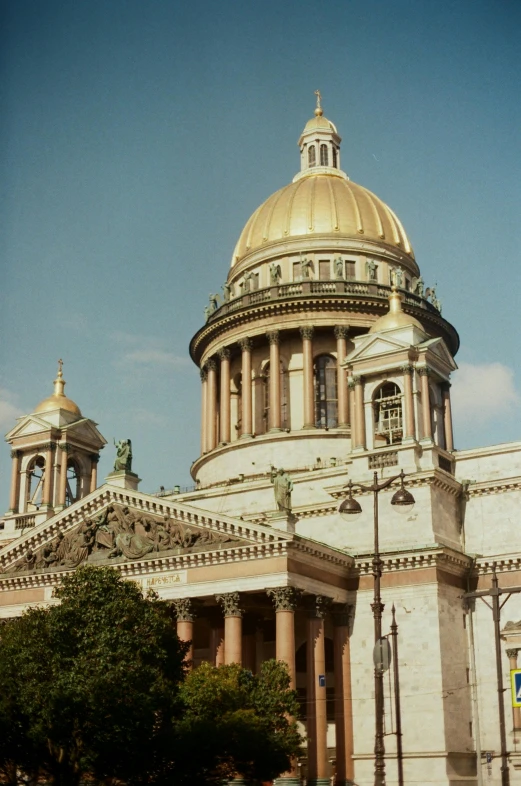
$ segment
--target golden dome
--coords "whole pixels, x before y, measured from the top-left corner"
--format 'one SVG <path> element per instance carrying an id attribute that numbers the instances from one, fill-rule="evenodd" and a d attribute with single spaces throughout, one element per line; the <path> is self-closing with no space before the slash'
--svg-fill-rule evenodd
<path id="1" fill-rule="evenodd" d="M 40 413 L 47 412 L 59 409 L 64 410 L 81 417 L 81 411 L 74 401 L 67 397 L 63 392 L 65 383 L 62 372 L 62 360 L 58 361 L 58 372 L 57 377 L 54 381 L 54 394 L 40 402 L 34 411 L 35 414 Z"/>
<path id="2" fill-rule="evenodd" d="M 325 130 L 333 132 L 334 134 L 338 134 L 336 126 L 330 121 L 322 115 L 316 115 L 307 122 L 304 129 L 303 134 L 305 134 L 310 131 L 317 130 Z"/>
<path id="3" fill-rule="evenodd" d="M 291 238 L 313 238 L 325 235 L 330 239 L 348 239 L 367 240 L 394 247 L 414 259 L 414 253 L 401 223 L 393 211 L 380 199 L 367 189 L 349 180 L 343 172 L 329 169 L 325 172 L 314 174 L 312 169 L 299 173 L 296 180 L 273 194 L 255 211 L 246 224 L 236 245 L 232 259 L 232 266 L 256 250 L 286 241 Z M 326 120 L 319 115 L 308 122 Z"/>
<path id="4" fill-rule="evenodd" d="M 403 296 L 397 290 L 396 286 L 392 286 L 392 291 L 389 297 L 389 309 L 388 313 L 378 318 L 370 328 L 369 333 L 377 333 L 388 330 L 398 328 L 414 326 L 424 332 L 424 328 L 418 320 L 412 316 L 403 312 L 402 307 Z"/>

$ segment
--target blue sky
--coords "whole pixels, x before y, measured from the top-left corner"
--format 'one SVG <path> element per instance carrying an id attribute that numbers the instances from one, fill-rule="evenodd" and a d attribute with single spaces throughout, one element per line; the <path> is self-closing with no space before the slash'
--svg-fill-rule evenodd
<path id="1" fill-rule="evenodd" d="M 209 291 L 217 291 L 226 277 L 235 241 L 252 211 L 273 192 L 291 180 L 299 166 L 297 139 L 314 106 L 314 89 L 321 88 L 326 115 L 335 122 L 342 137 L 342 166 L 351 178 L 375 192 L 395 210 L 406 227 L 427 285 L 437 283 L 444 314 L 461 333 L 460 370 L 454 381 L 456 445 L 461 448 L 521 439 L 519 316 L 521 301 L 520 143 L 521 5 L 515 0 L 324 0 L 244 1 L 169 0 L 14 0 L 0 3 L 0 272 L 0 424 L 6 433 L 17 414 L 28 413 L 51 391 L 58 357 L 63 357 L 66 391 L 109 439 L 131 437 L 142 490 L 189 484 L 189 466 L 199 450 L 199 373 L 188 358 L 188 341 L 201 324 Z M 10 458 L 7 444 L 0 452 L 0 498 L 7 502 Z M 105 448 L 100 465 L 101 478 L 111 470 L 113 449 Z"/>

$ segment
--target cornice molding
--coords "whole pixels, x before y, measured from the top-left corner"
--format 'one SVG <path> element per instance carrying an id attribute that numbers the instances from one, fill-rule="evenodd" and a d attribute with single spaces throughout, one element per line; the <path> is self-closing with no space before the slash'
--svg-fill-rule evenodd
<path id="1" fill-rule="evenodd" d="M 521 476 L 516 476 L 516 477 L 493 480 L 494 481 L 488 480 L 476 483 L 470 483 L 468 489 L 468 493 L 470 497 L 477 497 L 504 493 L 519 490 L 521 489 Z"/>

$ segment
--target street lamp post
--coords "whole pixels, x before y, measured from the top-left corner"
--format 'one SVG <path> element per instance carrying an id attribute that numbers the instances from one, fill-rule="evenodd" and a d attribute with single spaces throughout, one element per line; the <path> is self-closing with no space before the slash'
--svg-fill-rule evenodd
<path id="1" fill-rule="evenodd" d="M 378 473 L 374 472 L 373 485 L 353 484 L 351 480 L 348 485 L 348 497 L 339 505 L 339 513 L 346 518 L 361 513 L 362 508 L 352 494 L 353 487 L 373 493 L 374 527 L 374 546 L 372 563 L 374 580 L 374 595 L 371 607 L 373 613 L 374 627 L 375 648 L 379 645 L 382 635 L 382 616 L 384 605 L 381 600 L 380 582 L 382 571 L 382 562 L 379 550 L 378 496 L 381 491 L 387 488 L 395 481 L 399 479 L 401 483 L 400 488 L 396 491 L 391 500 L 391 504 L 403 510 L 410 510 L 415 502 L 414 498 L 404 485 L 404 474 L 402 469 L 400 474 L 378 482 Z M 385 786 L 384 710 L 383 669 L 381 664 L 375 662 L 374 675 L 375 709 L 375 744 L 374 749 L 375 759 L 374 786 Z"/>

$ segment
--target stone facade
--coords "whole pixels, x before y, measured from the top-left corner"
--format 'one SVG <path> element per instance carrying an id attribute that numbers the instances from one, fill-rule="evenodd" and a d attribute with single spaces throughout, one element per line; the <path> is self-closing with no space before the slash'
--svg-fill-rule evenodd
<path id="1" fill-rule="evenodd" d="M 174 605 L 179 637 L 192 643 L 188 658 L 193 668 L 205 659 L 217 664 L 238 661 L 254 671 L 269 656 L 285 660 L 301 699 L 303 727 L 308 733 L 307 756 L 281 783 L 352 784 L 373 784 L 375 715 L 373 589 L 374 512 L 372 494 L 356 487 L 405 473 L 406 487 L 415 497 L 415 507 L 400 516 L 390 503 L 400 481 L 378 494 L 383 635 L 389 634 L 393 603 L 399 628 L 399 661 L 405 783 L 411 785 L 501 784 L 494 640 L 491 611 L 480 599 L 467 604 L 464 592 L 490 588 L 494 563 L 501 587 L 521 586 L 521 555 L 515 538 L 521 486 L 521 442 L 459 452 L 453 448 L 450 384 L 459 342 L 455 329 L 441 315 L 439 300 L 427 296 L 414 254 L 399 220 L 380 199 L 348 180 L 340 168 L 338 132 L 319 107 L 300 138 L 301 170 L 291 184 L 268 200 L 249 220 L 234 251 L 223 302 L 207 309 L 206 322 L 191 341 L 190 352 L 202 375 L 201 454 L 192 467 L 194 491 L 141 494 L 137 475 L 121 471 L 99 486 L 94 468 L 105 439 L 64 394 L 60 367 L 54 394 L 6 435 L 12 449 L 13 473 L 10 506 L 0 532 L 5 544 L 0 554 L 0 618 L 12 617 L 34 604 L 50 604 L 61 575 L 83 563 L 115 565 L 127 577 L 156 592 Z M 514 593 L 502 611 L 502 668 L 506 687 L 521 643 L 521 594 Z M 386 784 L 397 783 L 394 688 L 384 677 Z M 510 782 L 521 785 L 521 712 L 509 712 L 508 690 L 505 695 Z M 273 481 L 275 469 L 283 468 L 292 480 L 291 510 L 276 510 Z M 362 512 L 346 521 L 337 511 L 350 479 Z M 66 483 L 69 467 L 75 469 L 75 491 Z"/>

